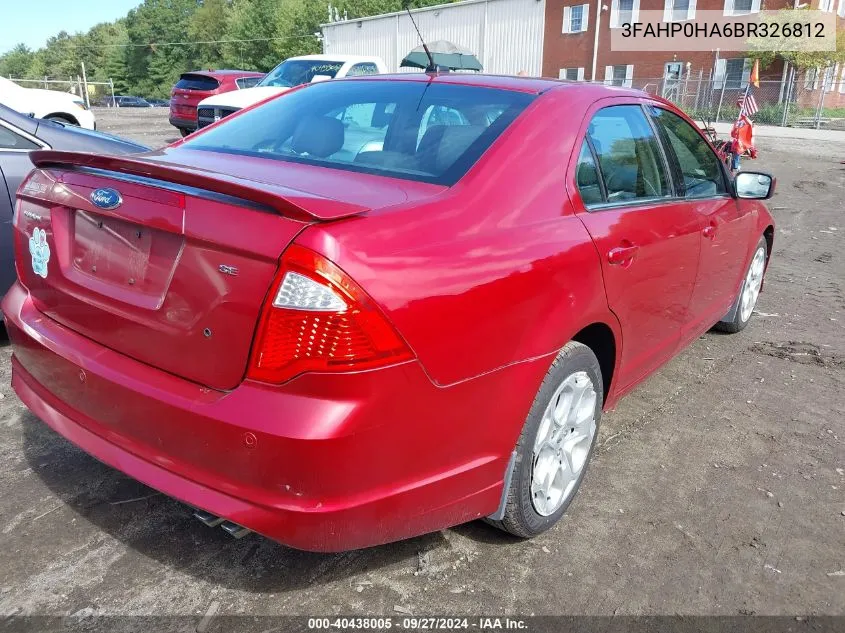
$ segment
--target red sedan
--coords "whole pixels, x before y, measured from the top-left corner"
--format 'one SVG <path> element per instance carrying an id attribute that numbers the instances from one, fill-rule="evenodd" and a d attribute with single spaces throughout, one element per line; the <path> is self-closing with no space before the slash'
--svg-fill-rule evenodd
<path id="1" fill-rule="evenodd" d="M 310 85 L 254 107 L 159 152 L 128 158 L 43 151 L 32 154 L 37 168 L 19 190 L 14 226 L 19 279 L 1 304 L 13 348 L 13 387 L 24 403 L 49 426 L 105 463 L 193 507 L 205 522 L 239 534 L 252 530 L 299 549 L 333 551 L 377 545 L 484 517 L 513 534 L 530 538 L 559 520 L 583 480 L 603 411 L 707 329 L 742 330 L 752 315 L 772 247 L 773 219 L 760 201 L 772 195 L 773 179 L 766 174 L 742 172 L 733 180 L 695 124 L 669 103 L 633 90 L 538 79 L 422 74 L 344 80 Z"/>

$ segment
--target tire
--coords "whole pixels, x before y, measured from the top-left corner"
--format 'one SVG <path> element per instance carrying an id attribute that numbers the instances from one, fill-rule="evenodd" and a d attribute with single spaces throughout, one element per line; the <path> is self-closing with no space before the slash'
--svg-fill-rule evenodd
<path id="1" fill-rule="evenodd" d="M 190 130 L 183 128 L 178 128 L 182 138 L 184 138 L 191 134 L 191 130 Z"/>
<path id="2" fill-rule="evenodd" d="M 757 301 L 765 272 L 768 258 L 768 250 L 765 238 L 761 237 L 756 246 L 737 296 L 726 318 L 715 325 L 715 329 L 728 333 L 738 333 L 748 325 Z"/>
<path id="3" fill-rule="evenodd" d="M 500 529 L 523 538 L 531 538 L 551 528 L 564 514 L 578 490 L 586 472 L 597 438 L 603 400 L 603 383 L 598 360 L 590 348 L 578 342 L 569 342 L 554 360 L 531 407 L 516 447 L 516 453 L 505 502 L 504 515 L 501 520 L 489 522 Z M 558 407 L 558 413 L 566 413 L 560 426 L 547 416 L 554 410 L 553 403 Z M 543 437 L 548 440 L 555 437 L 554 428 L 564 431 L 562 442 L 549 441 L 538 444 Z M 551 487 L 544 485 L 550 481 L 559 483 Z M 580 397 L 580 405 L 570 406 Z M 571 394 L 569 401 L 570 407 L 566 405 L 567 394 Z M 554 478 L 541 476 L 553 472 Z M 565 429 L 571 424 L 575 424 L 569 432 Z"/>

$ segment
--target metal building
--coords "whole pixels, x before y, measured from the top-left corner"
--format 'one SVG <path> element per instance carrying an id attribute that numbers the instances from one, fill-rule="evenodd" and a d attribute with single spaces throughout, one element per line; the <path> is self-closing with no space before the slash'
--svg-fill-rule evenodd
<path id="1" fill-rule="evenodd" d="M 411 10 L 423 36 L 428 41 L 447 40 L 472 50 L 481 62 L 486 73 L 499 74 L 514 74 L 524 70 L 530 75 L 539 76 L 542 70 L 545 0 L 465 0 L 460 2 Z M 398 71 L 401 59 L 413 48 L 420 44 L 419 38 L 406 12 L 392 13 L 331 23 L 322 25 L 324 53 L 370 55 L 381 56 L 391 72 Z"/>

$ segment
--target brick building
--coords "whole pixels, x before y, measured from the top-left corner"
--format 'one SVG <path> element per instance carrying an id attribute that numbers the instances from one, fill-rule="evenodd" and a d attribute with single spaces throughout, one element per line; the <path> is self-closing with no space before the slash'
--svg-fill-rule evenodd
<path id="1" fill-rule="evenodd" d="M 595 80 L 639 88 L 679 101 L 686 107 L 695 107 L 702 98 L 702 86 L 712 95 L 715 89 L 729 104 L 747 87 L 752 62 L 740 53 L 725 53 L 718 59 L 715 51 L 669 53 L 617 51 L 611 50 L 611 30 L 627 22 L 635 22 L 641 9 L 663 11 L 664 21 L 696 20 L 696 10 L 722 11 L 724 15 L 739 15 L 793 7 L 798 0 L 761 0 L 741 0 L 588 0 L 587 4 L 572 0 L 546 0 L 542 75 L 577 80 Z M 756 98 L 763 104 L 778 103 L 786 99 L 805 107 L 817 105 L 825 88 L 825 107 L 845 107 L 845 63 L 834 68 L 795 72 L 779 59 L 769 66 L 761 69 L 761 85 Z M 840 29 L 845 23 L 845 0 L 811 0 L 812 8 L 837 13 Z M 600 19 L 596 20 L 598 7 L 602 7 Z M 601 23 L 596 41 L 596 23 Z"/>

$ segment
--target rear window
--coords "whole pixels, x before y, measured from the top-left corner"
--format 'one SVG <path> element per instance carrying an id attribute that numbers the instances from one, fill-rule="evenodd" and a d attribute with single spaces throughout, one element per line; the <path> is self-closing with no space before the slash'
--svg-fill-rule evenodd
<path id="1" fill-rule="evenodd" d="M 533 99 L 533 95 L 498 89 L 413 81 L 340 81 L 315 84 L 288 94 L 234 117 L 186 142 L 184 146 L 192 149 L 261 157 L 289 162 L 303 163 L 447 185 L 456 183 Z"/>
<path id="2" fill-rule="evenodd" d="M 209 91 L 216 90 L 219 86 L 219 81 L 209 76 L 194 74 L 183 74 L 180 78 L 175 87 L 177 89 L 203 91 Z"/>

